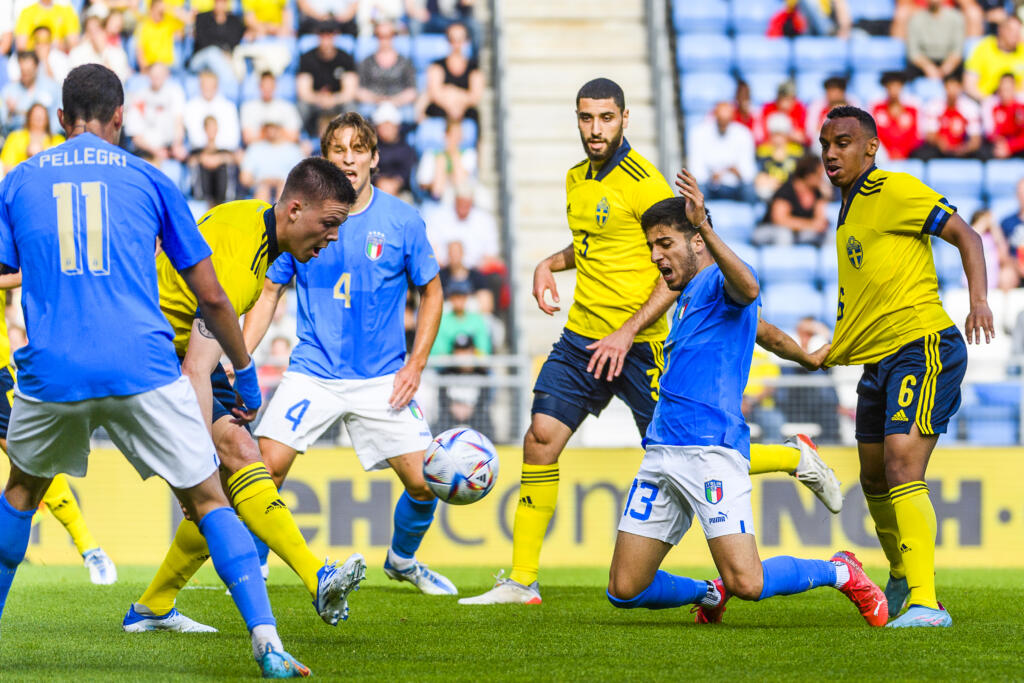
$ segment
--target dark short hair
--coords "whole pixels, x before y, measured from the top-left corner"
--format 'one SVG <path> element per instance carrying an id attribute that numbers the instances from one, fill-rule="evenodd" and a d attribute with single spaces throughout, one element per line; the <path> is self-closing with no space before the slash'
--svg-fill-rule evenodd
<path id="1" fill-rule="evenodd" d="M 124 104 L 124 91 L 120 80 L 112 70 L 99 64 L 86 64 L 73 68 L 64 80 L 62 88 L 62 105 L 65 123 L 95 120 L 106 123 L 112 119 L 116 110 Z"/>
<path id="2" fill-rule="evenodd" d="M 908 76 L 904 70 L 891 70 L 882 73 L 880 80 L 880 84 L 884 86 L 891 82 L 897 81 L 904 85 L 908 80 Z"/>
<path id="3" fill-rule="evenodd" d="M 355 190 L 345 174 L 334 164 L 321 157 L 310 157 L 297 164 L 289 173 L 281 193 L 281 199 L 300 197 L 314 201 L 321 202 L 333 200 L 351 206 L 356 200 Z"/>
<path id="4" fill-rule="evenodd" d="M 320 154 L 326 158 L 328 145 L 338 130 L 349 127 L 353 128 L 354 138 L 357 143 L 365 146 L 372 153 L 376 153 L 378 146 L 378 139 L 376 131 L 371 122 L 357 112 L 346 112 L 335 117 L 329 122 L 320 139 Z"/>
<path id="5" fill-rule="evenodd" d="M 847 87 L 847 78 L 843 76 L 832 76 L 824 80 L 823 87 L 827 89 L 837 88 L 845 91 Z"/>
<path id="6" fill-rule="evenodd" d="M 603 77 L 594 79 L 586 83 L 581 87 L 576 96 L 576 106 L 579 107 L 580 100 L 584 98 L 591 99 L 613 99 L 616 105 L 621 111 L 625 110 L 624 92 L 620 86 L 612 80 Z"/>
<path id="7" fill-rule="evenodd" d="M 38 55 L 33 51 L 27 50 L 17 51 L 17 59 L 20 60 L 24 59 L 28 59 L 32 61 L 37 65 L 39 64 L 39 60 Z"/>
<path id="8" fill-rule="evenodd" d="M 962 77 L 955 71 L 945 75 L 942 79 L 943 84 L 953 81 L 958 83 L 962 83 Z"/>
<path id="9" fill-rule="evenodd" d="M 641 216 L 641 226 L 645 233 L 657 226 L 662 225 L 669 226 L 689 237 L 696 233 L 696 229 L 687 218 L 685 213 L 686 199 L 682 197 L 672 197 L 660 201 L 649 207 Z"/>
<path id="10" fill-rule="evenodd" d="M 806 154 L 797 161 L 792 176 L 795 178 L 804 178 L 816 174 L 820 170 L 822 162 L 819 156 L 812 154 Z"/>
<path id="11" fill-rule="evenodd" d="M 877 126 L 871 114 L 864 110 L 851 105 L 841 105 L 831 109 L 827 115 L 827 119 L 854 118 L 859 122 L 863 130 L 871 137 L 877 137 Z"/>

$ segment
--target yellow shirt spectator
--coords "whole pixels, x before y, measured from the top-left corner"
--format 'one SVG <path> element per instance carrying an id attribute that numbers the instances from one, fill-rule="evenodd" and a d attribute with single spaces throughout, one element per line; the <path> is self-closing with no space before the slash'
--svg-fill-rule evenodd
<path id="1" fill-rule="evenodd" d="M 69 38 L 74 39 L 81 34 L 81 27 L 77 14 L 72 6 L 65 4 L 58 5 L 51 2 L 45 5 L 40 2 L 28 6 L 19 14 L 15 27 L 15 35 L 20 39 L 27 41 L 27 49 L 34 49 L 34 42 L 31 36 L 35 29 L 40 26 L 46 26 L 50 29 L 53 41 L 59 45 L 66 46 Z"/>
<path id="2" fill-rule="evenodd" d="M 245 14 L 252 13 L 258 22 L 265 24 L 272 24 L 279 25 L 282 23 L 286 6 L 286 0 L 242 0 L 242 7 Z"/>
<path id="3" fill-rule="evenodd" d="M 32 137 L 27 129 L 19 129 L 9 134 L 0 150 L 0 162 L 3 166 L 4 172 L 8 172 L 18 164 L 27 159 L 35 153 L 58 145 L 66 141 L 63 135 L 48 135 L 41 149 L 37 149 L 33 154 L 28 153 Z"/>
<path id="4" fill-rule="evenodd" d="M 1018 89 L 1024 84 L 1024 43 L 1018 43 L 1014 52 L 1007 52 L 999 49 L 997 36 L 990 36 L 981 40 L 976 46 L 965 63 L 965 71 L 977 74 L 978 82 L 977 87 L 981 95 L 986 96 L 993 94 L 996 90 L 1001 76 L 1006 73 L 1011 73 L 1015 76 Z"/>
<path id="5" fill-rule="evenodd" d="M 138 56 L 140 69 L 143 69 L 154 63 L 163 63 L 173 67 L 175 63 L 175 56 L 174 52 L 175 36 L 181 24 L 178 20 L 167 14 L 159 21 L 154 21 L 149 15 L 142 19 L 136 31 L 136 41 L 139 52 Z"/>
<path id="6" fill-rule="evenodd" d="M 774 386 L 767 386 L 766 382 L 778 378 L 781 374 L 780 368 L 774 361 L 772 356 L 759 348 L 755 347 L 750 368 L 748 382 L 743 396 L 755 405 L 765 409 L 775 408 L 774 393 Z"/>

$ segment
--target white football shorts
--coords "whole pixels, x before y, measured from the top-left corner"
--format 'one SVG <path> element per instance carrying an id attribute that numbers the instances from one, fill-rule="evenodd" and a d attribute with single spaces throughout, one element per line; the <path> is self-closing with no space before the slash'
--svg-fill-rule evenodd
<path id="1" fill-rule="evenodd" d="M 143 479 L 157 474 L 175 488 L 186 489 L 197 485 L 217 471 L 219 461 L 191 384 L 184 376 L 165 386 L 135 395 L 95 398 L 66 403 L 38 401 L 15 391 L 8 437 L 9 458 L 19 469 L 33 476 L 51 478 L 60 473 L 81 477 L 86 475 L 90 450 L 90 438 L 94 430 L 102 426 Z"/>
<path id="2" fill-rule="evenodd" d="M 630 488 L 624 513 L 620 519 L 619 530 L 677 545 L 697 515 L 708 539 L 736 533 L 754 533 L 748 460 L 735 450 L 716 446 L 675 446 L 653 445 L 648 447 L 635 480 Z"/>
<path id="3" fill-rule="evenodd" d="M 432 441 L 431 431 L 416 401 L 399 410 L 394 409 L 387 403 L 393 391 L 394 374 L 368 379 L 345 379 L 327 380 L 287 370 L 255 430 L 255 436 L 273 439 L 303 453 L 337 420 L 343 420 L 362 467 L 367 470 L 388 468 L 387 459 L 410 453 L 424 451 Z"/>

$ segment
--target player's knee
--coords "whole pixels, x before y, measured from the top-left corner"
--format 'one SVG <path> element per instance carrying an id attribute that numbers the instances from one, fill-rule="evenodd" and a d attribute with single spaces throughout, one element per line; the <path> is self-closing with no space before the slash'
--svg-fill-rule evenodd
<path id="1" fill-rule="evenodd" d="M 419 502 L 429 502 L 436 497 L 425 481 L 421 481 L 417 482 L 410 482 L 406 484 L 405 489 L 411 498 Z"/>
<path id="2" fill-rule="evenodd" d="M 645 590 L 647 586 L 639 586 L 634 578 L 617 572 L 613 568 L 610 572 L 609 577 L 609 581 L 606 593 L 609 602 L 616 607 L 621 608 L 630 608 L 636 606 L 630 603 L 634 598 Z"/>
<path id="3" fill-rule="evenodd" d="M 243 428 L 231 429 L 219 434 L 215 440 L 215 446 L 219 457 L 223 464 L 230 471 L 234 472 L 250 464 L 261 461 L 259 450 L 255 442 Z"/>
<path id="4" fill-rule="evenodd" d="M 530 425 L 524 440 L 524 463 L 534 465 L 550 465 L 558 461 L 558 454 L 556 443 L 556 436 L 553 429 L 535 425 Z"/>
<path id="5" fill-rule="evenodd" d="M 871 473 L 862 471 L 860 475 L 860 481 L 863 492 L 867 494 L 879 495 L 887 493 L 889 488 L 887 481 L 887 476 L 883 473 Z"/>
<path id="6" fill-rule="evenodd" d="M 752 573 L 738 573 L 733 575 L 723 576 L 723 583 L 726 589 L 730 594 L 743 600 L 754 601 L 759 599 L 763 590 L 763 578 Z"/>

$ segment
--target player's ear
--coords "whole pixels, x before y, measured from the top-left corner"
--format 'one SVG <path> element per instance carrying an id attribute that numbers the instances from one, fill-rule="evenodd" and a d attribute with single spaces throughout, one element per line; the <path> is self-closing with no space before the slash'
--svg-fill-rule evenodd
<path id="1" fill-rule="evenodd" d="M 303 203 L 299 198 L 290 198 L 287 205 L 289 221 L 292 223 L 296 223 L 300 218 L 304 208 Z"/>
<path id="2" fill-rule="evenodd" d="M 61 127 L 66 133 L 70 134 L 68 127 L 65 123 L 64 112 L 62 108 L 58 108 L 57 113 L 59 123 Z"/>
<path id="3" fill-rule="evenodd" d="M 622 128 L 625 129 L 628 127 L 629 117 L 629 109 L 627 108 L 622 111 L 622 120 L 623 118 Z"/>
<path id="4" fill-rule="evenodd" d="M 867 144 L 867 152 L 870 156 L 874 156 L 877 152 L 880 144 L 880 141 L 878 137 L 872 137 Z"/>

